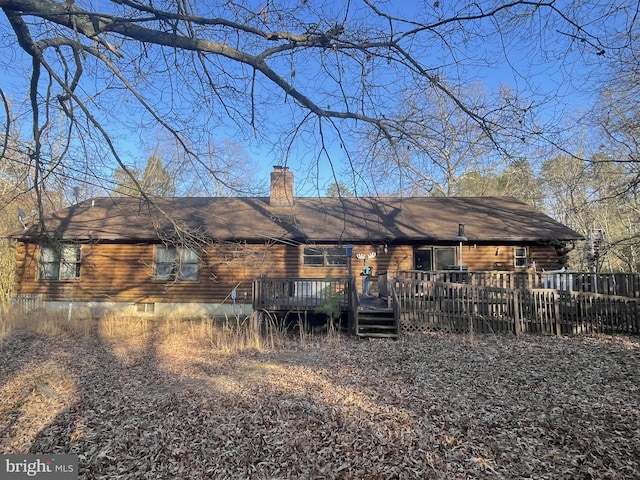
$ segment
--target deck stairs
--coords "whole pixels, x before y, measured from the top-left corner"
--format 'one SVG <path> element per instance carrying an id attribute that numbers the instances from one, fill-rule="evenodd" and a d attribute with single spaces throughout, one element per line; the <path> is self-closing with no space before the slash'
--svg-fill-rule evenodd
<path id="1" fill-rule="evenodd" d="M 399 322 L 395 314 L 393 309 L 388 307 L 384 301 L 379 298 L 366 297 L 359 300 L 359 304 L 357 312 L 356 329 L 355 333 L 358 337 L 367 338 L 390 338 L 395 339 L 399 337 Z"/>

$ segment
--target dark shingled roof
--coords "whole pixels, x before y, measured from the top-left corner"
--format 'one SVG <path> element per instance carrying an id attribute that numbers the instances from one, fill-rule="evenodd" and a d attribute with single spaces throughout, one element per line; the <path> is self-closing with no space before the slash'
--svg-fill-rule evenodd
<path id="1" fill-rule="evenodd" d="M 206 197 L 155 198 L 151 204 L 141 199 L 121 197 L 106 197 L 85 201 L 58 212 L 43 222 L 47 233 L 66 240 L 129 241 L 158 241 L 158 232 L 172 231 L 171 221 L 194 228 L 213 239 L 259 241 L 270 239 L 309 242 L 415 242 L 452 241 L 458 230 L 458 223 L 465 223 L 465 235 L 469 241 L 478 242 L 511 241 L 516 242 L 570 240 L 582 238 L 579 234 L 531 207 L 512 198 L 504 197 L 444 198 L 424 197 L 296 198 L 293 207 L 271 207 L 267 197 L 210 198 Z M 19 232 L 13 232 L 9 237 L 27 240 L 40 234 L 36 225 Z"/>

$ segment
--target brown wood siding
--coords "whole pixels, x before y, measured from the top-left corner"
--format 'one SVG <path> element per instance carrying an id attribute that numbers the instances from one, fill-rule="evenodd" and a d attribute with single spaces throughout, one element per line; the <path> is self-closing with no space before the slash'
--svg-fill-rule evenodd
<path id="1" fill-rule="evenodd" d="M 514 246 L 499 246 L 475 245 L 471 244 L 469 245 L 463 245 L 463 263 L 471 270 L 480 271 L 503 270 L 510 271 L 515 270 L 514 259 Z"/>
<path id="2" fill-rule="evenodd" d="M 514 258 L 515 245 L 488 245 L 466 244 L 463 248 L 463 264 L 473 271 L 480 271 L 503 270 L 507 271 L 522 270 L 515 267 Z M 372 264 L 379 266 L 376 271 L 395 270 L 411 270 L 415 268 L 413 246 L 391 246 L 387 255 L 383 253 L 376 256 Z M 559 269 L 558 257 L 555 247 L 538 245 L 531 246 L 525 245 L 517 245 L 526 247 L 529 261 L 535 260 L 537 268 L 552 269 Z M 420 248 L 428 248 L 434 245 L 420 245 Z M 459 246 L 449 245 L 456 249 L 456 256 Z M 379 247 L 378 252 L 383 251 Z"/>
<path id="3" fill-rule="evenodd" d="M 528 254 L 530 259 L 536 262 L 536 269 L 557 270 L 563 266 L 560 262 L 560 257 L 555 247 L 549 246 L 534 245 L 529 248 Z"/>
<path id="4" fill-rule="evenodd" d="M 478 245 L 471 244 L 467 245 L 463 245 L 463 262 L 471 271 L 489 271 L 493 270 L 510 271 L 525 271 L 525 268 L 517 268 L 515 265 L 515 255 L 514 250 L 518 247 L 526 247 L 528 267 L 532 268 L 532 262 L 535 261 L 537 269 L 542 269 L 551 270 L 560 268 L 559 259 L 554 246 L 534 245 L 528 245 L 524 244 L 516 245 Z"/>
<path id="5" fill-rule="evenodd" d="M 82 246 L 82 265 L 79 279 L 59 281 L 37 279 L 37 246 L 30 244 L 17 247 L 16 294 L 42 294 L 50 301 L 99 301 L 132 302 L 218 303 L 229 299 L 232 289 L 237 288 L 237 302 L 251 302 L 252 280 L 257 276 L 271 271 L 282 255 L 275 249 L 274 261 L 265 254 L 265 250 L 275 248 L 262 245 L 238 245 L 212 247 L 200 262 L 198 281 L 176 281 L 172 282 L 153 280 L 153 262 L 154 246 L 146 244 L 94 244 Z"/>
<path id="6" fill-rule="evenodd" d="M 511 271 L 526 270 L 515 267 L 514 256 L 515 245 L 488 245 L 466 244 L 463 248 L 463 264 L 473 271 L 487 271 L 498 270 Z M 415 268 L 413 257 L 413 246 L 395 246 L 390 248 L 388 255 L 378 255 L 374 260 L 374 265 L 378 265 L 377 271 L 394 270 L 411 270 Z M 551 270 L 560 268 L 559 258 L 554 246 L 534 245 L 523 245 L 516 246 L 527 248 L 527 255 L 530 267 L 532 261 L 536 261 L 536 268 L 541 269 Z M 420 248 L 427 248 L 431 246 L 424 244 Z M 456 255 L 458 246 L 450 245 L 456 248 Z"/>
<path id="7" fill-rule="evenodd" d="M 256 277 L 289 278 L 342 278 L 348 275 L 346 266 L 303 266 L 303 246 L 276 244 L 257 245 L 238 242 L 211 246 L 200 261 L 198 281 L 165 282 L 153 279 L 154 244 L 87 244 L 82 246 L 82 262 L 80 279 L 57 281 L 37 279 L 37 245 L 20 243 L 16 247 L 16 294 L 40 294 L 53 301 L 169 302 L 178 303 L 218 303 L 228 301 L 232 290 L 237 289 L 237 303 L 251 302 L 252 282 Z M 375 275 L 390 270 L 414 270 L 413 246 L 406 245 L 390 246 L 386 254 L 382 245 L 354 245 L 351 271 L 357 277 L 363 266 L 363 260 L 356 258 L 357 254 L 375 252 L 376 256 L 368 261 Z M 513 246 L 484 246 L 464 245 L 463 262 L 472 270 L 495 270 L 497 264 L 502 264 L 504 270 L 514 270 Z M 558 267 L 558 257 L 554 247 L 530 246 L 527 255 L 535 260 L 538 268 L 553 269 Z"/>

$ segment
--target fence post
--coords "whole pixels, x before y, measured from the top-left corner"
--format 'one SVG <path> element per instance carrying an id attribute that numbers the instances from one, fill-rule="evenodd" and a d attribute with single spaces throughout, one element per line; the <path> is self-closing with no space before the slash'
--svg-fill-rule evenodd
<path id="1" fill-rule="evenodd" d="M 561 329 L 560 306 L 559 302 L 560 300 L 558 293 L 555 290 L 550 297 L 553 299 L 554 309 L 553 309 L 555 320 L 554 318 L 555 324 L 555 333 L 558 337 L 562 335 Z"/>
<path id="2" fill-rule="evenodd" d="M 520 317 L 520 289 L 513 289 L 513 307 L 514 327 L 514 331 L 516 335 L 520 335 L 522 333 Z"/>

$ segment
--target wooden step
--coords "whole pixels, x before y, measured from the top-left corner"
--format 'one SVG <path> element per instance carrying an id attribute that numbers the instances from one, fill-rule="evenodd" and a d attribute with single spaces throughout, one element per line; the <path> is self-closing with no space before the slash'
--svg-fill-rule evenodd
<path id="1" fill-rule="evenodd" d="M 381 333 L 372 333 L 366 332 L 368 333 L 361 333 L 357 334 L 358 337 L 363 338 L 388 338 L 395 339 L 399 338 L 399 334 L 395 333 L 391 334 L 391 333 L 387 334 Z"/>
<path id="2" fill-rule="evenodd" d="M 398 327 L 392 310 L 359 310 L 358 315 L 358 326 L 356 335 L 360 337 L 383 338 L 398 338 L 399 334 Z"/>
<path id="3" fill-rule="evenodd" d="M 395 313 L 391 310 L 360 310 L 358 313 L 359 317 L 368 318 L 393 318 Z"/>
<path id="4" fill-rule="evenodd" d="M 363 328 L 370 329 L 392 330 L 395 330 L 396 328 L 395 324 L 372 323 L 369 323 L 363 324 L 361 322 L 360 326 L 361 331 Z"/>

